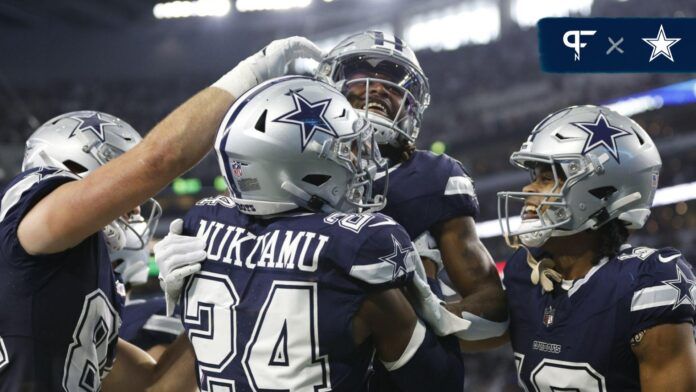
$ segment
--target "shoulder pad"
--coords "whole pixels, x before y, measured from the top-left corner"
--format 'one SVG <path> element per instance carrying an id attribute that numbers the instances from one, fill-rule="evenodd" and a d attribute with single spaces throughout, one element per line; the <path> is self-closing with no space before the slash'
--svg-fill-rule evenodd
<path id="1" fill-rule="evenodd" d="M 195 205 L 198 206 L 203 206 L 207 205 L 209 206 L 220 205 L 226 207 L 231 208 L 235 207 L 235 202 L 229 197 L 221 195 L 218 196 L 210 197 L 199 200 Z"/>
<path id="2" fill-rule="evenodd" d="M 335 222 L 342 228 L 357 235 L 341 236 L 344 240 L 340 242 L 340 246 L 346 250 L 351 249 L 354 256 L 351 262 L 340 266 L 352 277 L 372 285 L 395 285 L 404 284 L 412 277 L 417 257 L 409 237 L 403 228 L 387 216 L 380 214 L 353 214 L 344 216 L 344 222 Z M 325 218 L 325 222 L 336 219 L 337 214 L 331 214 Z M 335 249 L 338 254 L 344 254 L 341 249 Z"/>
<path id="3" fill-rule="evenodd" d="M 636 258 L 637 277 L 630 303 L 630 312 L 637 330 L 663 323 L 675 323 L 689 321 L 693 323 L 696 319 L 696 278 L 692 268 L 677 249 L 670 248 L 663 248 L 652 252 L 643 260 Z"/>
<path id="4" fill-rule="evenodd" d="M 398 226 L 398 223 L 389 217 L 380 213 L 355 213 L 349 214 L 336 212 L 328 215 L 323 219 L 324 223 L 330 225 L 335 225 L 340 228 L 347 230 L 356 234 L 364 235 L 369 232 L 379 231 L 379 229 L 375 229 L 373 228 L 388 226 Z"/>
<path id="5" fill-rule="evenodd" d="M 0 221 L 2 221 L 13 207 L 20 205 L 25 205 L 19 209 L 24 210 L 35 203 L 58 186 L 66 182 L 80 179 L 80 177 L 73 173 L 68 171 L 55 168 L 40 167 L 23 172 L 18 175 L 5 187 L 0 204 Z M 25 211 L 21 211 L 19 215 L 23 215 Z"/>

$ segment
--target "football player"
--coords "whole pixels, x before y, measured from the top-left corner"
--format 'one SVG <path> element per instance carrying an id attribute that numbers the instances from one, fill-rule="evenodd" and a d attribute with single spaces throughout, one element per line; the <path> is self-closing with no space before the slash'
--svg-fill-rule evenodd
<path id="1" fill-rule="evenodd" d="M 376 139 L 383 156 L 389 159 L 390 171 L 389 181 L 380 180 L 377 184 L 378 189 L 386 188 L 388 203 L 381 212 L 393 218 L 405 228 L 411 238 L 415 240 L 425 233 L 431 234 L 437 242 L 442 256 L 441 261 L 458 294 L 462 296 L 473 320 L 478 322 L 476 315 L 503 322 L 507 317 L 503 291 L 493 261 L 476 234 L 474 219 L 478 212 L 478 204 L 472 180 L 459 162 L 445 154 L 439 155 L 415 149 L 415 142 L 420 130 L 423 113 L 430 103 L 429 85 L 413 51 L 398 37 L 378 31 L 369 31 L 346 38 L 324 57 L 317 70 L 318 76 L 336 86 L 348 99 L 354 108 L 373 124 Z"/>
<path id="2" fill-rule="evenodd" d="M 359 116 L 338 91 L 321 82 L 297 75 L 272 80 L 252 90 L 231 107 L 221 125 L 215 145 L 220 166 L 231 194 L 202 200 L 182 220 L 173 223 L 171 233 L 155 246 L 156 259 L 164 275 L 202 251 L 202 269 L 187 279 L 180 298 L 182 320 L 195 353 L 200 390 L 365 391 L 367 371 L 376 349 L 377 357 L 403 391 L 457 390 L 460 374 L 455 370 L 460 356 L 444 350 L 434 334 L 418 318 L 401 290 L 408 286 L 416 289 L 417 304 L 435 303 L 425 280 L 425 272 L 404 228 L 384 215 L 357 212 L 381 207 L 385 199 L 372 188 L 375 176 L 386 171 L 386 163 L 379 155 L 369 123 Z M 436 324 L 440 316 L 426 319 Z M 418 279 L 413 274 L 420 265 Z"/>
<path id="3" fill-rule="evenodd" d="M 230 104 L 246 90 L 269 78 L 283 73 L 287 62 L 299 56 L 318 57 L 318 49 L 306 40 L 296 37 L 272 43 L 262 51 L 242 62 L 210 87 L 195 95 L 158 124 L 142 142 L 134 146 L 141 138 L 131 127 L 114 117 L 98 112 L 69 113 L 47 122 L 28 143 L 25 161 L 26 170 L 13 179 L 2 191 L 0 201 L 0 299 L 0 391 L 99 390 L 103 379 L 111 368 L 117 347 L 119 359 L 103 386 L 117 390 L 139 390 L 155 380 L 161 368 L 134 346 L 117 339 L 121 295 L 115 283 L 107 250 L 122 247 L 125 239 L 123 225 L 119 220 L 201 159 L 211 149 L 217 127 Z M 77 143 L 83 160 L 75 160 L 61 148 Z M 169 366 L 172 361 L 161 361 L 162 366 Z"/>
<path id="4" fill-rule="evenodd" d="M 631 119 L 603 107 L 575 106 L 556 112 L 538 124 L 522 147 L 509 158 L 513 166 L 530 171 L 531 179 L 521 192 L 502 192 L 498 194 L 501 226 L 510 244 L 519 248 L 508 261 L 503 275 L 511 314 L 510 332 L 520 384 L 526 391 L 572 390 L 577 391 L 696 391 L 696 347 L 692 328 L 696 315 L 696 279 L 692 270 L 679 251 L 672 248 L 655 249 L 625 243 L 630 232 L 642 227 L 648 218 L 658 182 L 661 160 L 657 148 L 647 133 Z M 508 211 L 521 211 L 521 225 L 515 226 Z M 521 204 L 520 209 L 510 205 L 514 200 Z"/>
<path id="5" fill-rule="evenodd" d="M 383 156 L 389 159 L 390 175 L 376 184 L 379 189 L 386 189 L 388 203 L 381 212 L 402 224 L 424 258 L 432 290 L 442 297 L 442 292 L 436 276 L 443 267 L 460 299 L 456 305 L 462 316 L 472 322 L 465 341 L 460 342 L 462 349 L 478 349 L 497 345 L 494 340 L 481 347 L 470 342 L 502 336 L 507 328 L 507 311 L 500 279 L 491 257 L 476 233 L 474 219 L 479 209 L 473 182 L 461 163 L 445 154 L 439 155 L 416 149 L 415 142 L 420 130 L 423 114 L 430 102 L 429 85 L 414 53 L 400 38 L 378 31 L 368 31 L 348 37 L 328 53 L 317 68 L 317 76 L 335 85 L 358 111 L 373 124 L 376 139 Z M 449 343 L 453 351 L 459 350 L 456 340 Z M 382 373 L 378 363 L 377 383 Z M 377 389 L 384 390 L 388 387 L 380 385 Z"/>

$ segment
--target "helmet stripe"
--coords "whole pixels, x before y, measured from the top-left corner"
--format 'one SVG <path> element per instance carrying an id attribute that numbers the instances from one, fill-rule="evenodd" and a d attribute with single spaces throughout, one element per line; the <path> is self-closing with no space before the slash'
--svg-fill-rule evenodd
<path id="1" fill-rule="evenodd" d="M 403 49 L 403 41 L 398 37 L 394 36 L 395 40 L 395 50 L 400 51 L 404 50 Z"/>
<path id="2" fill-rule="evenodd" d="M 376 31 L 375 34 L 375 44 L 378 45 L 384 45 L 384 34 L 380 31 Z"/>

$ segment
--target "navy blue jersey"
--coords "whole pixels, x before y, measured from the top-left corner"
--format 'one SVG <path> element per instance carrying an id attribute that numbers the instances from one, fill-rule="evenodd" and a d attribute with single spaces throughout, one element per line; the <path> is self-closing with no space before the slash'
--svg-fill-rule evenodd
<path id="1" fill-rule="evenodd" d="M 448 385 L 446 391 L 456 391 L 460 392 L 464 390 L 464 367 L 459 344 L 459 339 L 454 335 L 437 337 L 438 342 L 449 354 L 450 360 L 448 363 L 450 367 L 448 370 L 452 376 L 452 384 Z M 401 390 L 396 382 L 383 365 L 381 361 L 373 361 L 373 372 L 370 377 L 368 390 L 371 392 L 397 392 Z M 439 298 L 443 300 L 444 296 L 441 289 L 439 280 L 428 278 L 427 282 L 432 292 Z M 426 386 L 428 381 L 425 379 Z"/>
<path id="2" fill-rule="evenodd" d="M 438 155 L 426 151 L 416 150 L 410 159 L 390 169 L 387 193 L 387 206 L 380 212 L 391 217 L 404 227 L 413 240 L 437 224 L 457 217 L 466 216 L 474 217 L 478 214 L 479 208 L 472 179 L 468 175 L 460 162 L 444 154 Z M 374 186 L 380 193 L 384 185 L 384 179 L 380 179 Z"/>
<path id="3" fill-rule="evenodd" d="M 141 296 L 135 296 L 131 295 L 126 301 L 122 317 L 123 321 L 118 335 L 123 339 L 137 346 L 146 351 L 157 345 L 167 345 L 172 343 L 184 330 L 180 318 L 178 310 L 171 316 L 166 316 L 166 305 L 164 296 L 161 293 L 157 295 Z"/>
<path id="4" fill-rule="evenodd" d="M 71 173 L 55 169 L 40 168 L 22 173 L 12 180 L 2 192 L 0 206 L 0 332 L 0 391 L 30 390 L 41 391 L 65 390 L 69 391 L 98 390 L 101 378 L 110 370 L 114 357 L 119 325 L 123 290 L 117 290 L 105 242 L 100 232 L 89 237 L 73 248 L 51 255 L 31 256 L 23 249 L 17 237 L 17 228 L 25 214 L 40 200 L 59 186 L 76 178 Z"/>
<path id="5" fill-rule="evenodd" d="M 185 217 L 184 234 L 206 238 L 208 257 L 201 270 L 186 283 L 181 302 L 182 321 L 196 353 L 199 384 L 203 391 L 222 390 L 224 386 L 240 392 L 255 390 L 333 391 L 359 391 L 365 388 L 368 366 L 374 353 L 369 341 L 359 347 L 354 344 L 351 331 L 352 319 L 367 295 L 375 290 L 403 286 L 412 279 L 415 266 L 410 239 L 404 230 L 392 220 L 380 214 L 332 214 L 296 213 L 270 219 L 255 218 L 241 213 L 227 197 L 201 200 Z"/>
<path id="6" fill-rule="evenodd" d="M 639 391 L 639 367 L 630 345 L 631 338 L 641 331 L 659 324 L 674 323 L 691 323 L 695 322 L 696 279 L 691 269 L 679 252 L 671 248 L 655 249 L 641 247 L 627 248 L 610 260 L 606 258 L 592 268 L 584 278 L 557 285 L 552 293 L 542 294 L 541 288 L 532 284 L 530 280 L 531 270 L 526 261 L 526 252 L 522 249 L 516 252 L 506 265 L 504 279 L 511 316 L 510 321 L 511 339 L 520 381 L 527 391 Z"/>

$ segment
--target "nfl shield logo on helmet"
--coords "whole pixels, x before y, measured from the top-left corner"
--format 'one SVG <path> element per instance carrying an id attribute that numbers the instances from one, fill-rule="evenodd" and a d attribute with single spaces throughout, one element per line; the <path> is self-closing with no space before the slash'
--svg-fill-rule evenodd
<path id="1" fill-rule="evenodd" d="M 241 177 L 243 173 L 242 170 L 242 165 L 240 162 L 234 161 L 233 161 L 231 165 L 232 170 L 232 174 L 236 177 Z"/>
<path id="2" fill-rule="evenodd" d="M 547 327 L 551 326 L 553 323 L 554 319 L 555 309 L 551 306 L 549 306 L 545 308 L 543 316 L 543 324 Z"/>

